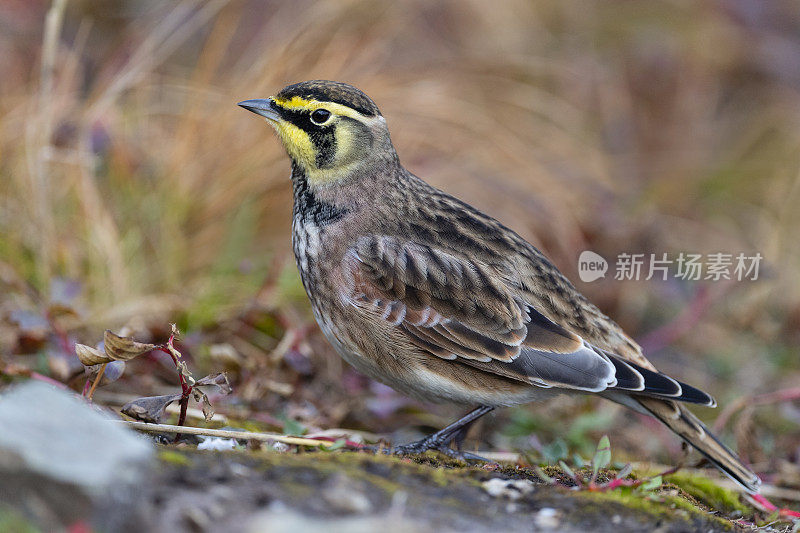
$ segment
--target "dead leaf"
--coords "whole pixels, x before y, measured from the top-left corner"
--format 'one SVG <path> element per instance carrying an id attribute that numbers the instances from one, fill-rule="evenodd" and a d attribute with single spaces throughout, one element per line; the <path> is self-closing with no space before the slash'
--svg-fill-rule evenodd
<path id="1" fill-rule="evenodd" d="M 121 412 L 126 415 L 137 420 L 150 423 L 160 423 L 164 416 L 166 407 L 172 403 L 181 399 L 182 394 L 177 394 L 138 398 L 126 404 L 122 407 Z"/>
<path id="2" fill-rule="evenodd" d="M 105 354 L 94 348 L 81 344 L 75 344 L 75 351 L 80 361 L 84 366 L 88 367 L 110 362 L 111 360 Z"/>
<path id="3" fill-rule="evenodd" d="M 104 347 L 106 355 L 112 360 L 129 360 L 148 352 L 156 348 L 156 346 L 152 344 L 138 342 L 129 337 L 123 337 L 116 334 L 110 330 L 106 330 L 104 334 Z"/>
<path id="4" fill-rule="evenodd" d="M 200 404 L 202 409 L 203 414 L 206 422 L 211 421 L 215 413 L 208 397 L 202 390 L 198 388 L 194 388 L 192 393 L 196 402 Z"/>
<path id="5" fill-rule="evenodd" d="M 176 366 L 180 374 L 184 379 L 188 386 L 192 387 L 196 383 L 185 361 L 180 361 L 176 361 Z M 168 345 L 169 350 L 178 353 L 175 349 Z"/>
<path id="6" fill-rule="evenodd" d="M 215 413 L 214 409 L 207 395 L 202 389 L 205 387 L 216 387 L 220 394 L 226 395 L 232 393 L 232 388 L 225 373 L 218 373 L 203 377 L 195 382 L 193 390 L 193 395 L 196 402 L 200 404 L 206 421 L 210 421 L 213 417 Z"/>
<path id="7" fill-rule="evenodd" d="M 232 388 L 230 384 L 226 373 L 223 372 L 206 376 L 196 381 L 195 387 L 216 386 L 221 394 L 226 395 L 230 394 L 232 392 Z"/>
<path id="8" fill-rule="evenodd" d="M 156 348 L 154 344 L 143 343 L 136 341 L 131 338 L 118 335 L 109 330 L 105 330 L 103 345 L 104 347 L 104 353 L 92 347 L 81 344 L 76 344 L 75 350 L 79 359 L 84 366 L 90 366 L 117 361 L 126 361 L 148 352 Z"/>

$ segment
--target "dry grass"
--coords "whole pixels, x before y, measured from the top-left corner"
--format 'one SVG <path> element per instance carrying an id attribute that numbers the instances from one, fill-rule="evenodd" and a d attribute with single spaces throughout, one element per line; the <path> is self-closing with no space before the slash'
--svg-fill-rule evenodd
<path id="1" fill-rule="evenodd" d="M 792 2 L 705 2 L 509 1 L 501 4 L 477 1 L 276 1 L 88 2 L 56 0 L 52 9 L 43 2 L 11 2 L 0 6 L 0 144 L 0 278 L 5 296 L 0 311 L 42 305 L 54 277 L 80 280 L 86 314 L 77 325 L 112 326 L 135 317 L 160 322 L 187 313 L 190 328 L 244 307 L 267 275 L 290 267 L 288 161 L 267 127 L 234 105 L 239 100 L 270 95 L 287 83 L 318 77 L 352 82 L 374 98 L 386 116 L 403 162 L 419 175 L 495 215 L 540 246 L 574 279 L 579 251 L 590 248 L 610 258 L 621 252 L 762 252 L 768 269 L 761 281 L 711 285 L 710 303 L 698 320 L 653 355 L 663 369 L 726 396 L 778 388 L 797 378 L 800 313 L 800 208 L 800 16 Z M 697 285 L 608 281 L 578 285 L 638 338 L 672 320 L 697 297 Z"/>

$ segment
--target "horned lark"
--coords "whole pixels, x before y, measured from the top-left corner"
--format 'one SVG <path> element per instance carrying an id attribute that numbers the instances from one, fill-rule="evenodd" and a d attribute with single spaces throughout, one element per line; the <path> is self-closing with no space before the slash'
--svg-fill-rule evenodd
<path id="1" fill-rule="evenodd" d="M 384 118 L 371 98 L 350 85 L 328 81 L 309 81 L 287 86 L 272 98 L 242 101 L 238 105 L 263 117 L 275 129 L 291 159 L 291 178 L 294 192 L 293 247 L 301 277 L 321 329 L 340 355 L 359 371 L 406 394 L 430 401 L 478 406 L 462 419 L 418 442 L 394 448 L 404 453 L 435 449 L 455 456 L 460 453 L 447 446 L 454 441 L 459 445 L 469 425 L 491 409 L 548 398 L 559 393 L 594 393 L 658 419 L 751 493 L 758 490 L 760 480 L 684 406 L 685 402 L 714 407 L 715 401 L 707 394 L 661 373 L 643 355 L 640 347 L 614 322 L 588 301 L 537 248 L 497 221 L 469 205 L 433 187 L 401 166 Z"/>

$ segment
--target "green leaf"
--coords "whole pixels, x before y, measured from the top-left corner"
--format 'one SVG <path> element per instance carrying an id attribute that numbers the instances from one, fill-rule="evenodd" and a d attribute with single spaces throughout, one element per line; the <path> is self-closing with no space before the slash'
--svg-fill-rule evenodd
<path id="1" fill-rule="evenodd" d="M 324 451 L 329 451 L 327 452 L 334 451 L 340 449 L 346 445 L 346 439 L 342 438 L 337 440 L 329 445 L 321 445 L 320 448 Z"/>
<path id="2" fill-rule="evenodd" d="M 593 477 L 596 477 L 600 469 L 607 467 L 610 462 L 611 458 L 610 442 L 608 436 L 604 435 L 600 440 L 592 460 Z"/>
<path id="3" fill-rule="evenodd" d="M 617 479 L 623 479 L 627 477 L 632 471 L 632 466 L 629 462 L 620 469 L 615 477 Z"/>
<path id="4" fill-rule="evenodd" d="M 533 465 L 533 469 L 537 476 L 541 479 L 546 483 L 551 484 L 555 484 L 556 480 L 545 473 L 543 469 L 537 465 Z"/>
<path id="5" fill-rule="evenodd" d="M 301 436 L 307 431 L 306 427 L 297 421 L 284 416 L 280 416 L 279 419 L 283 422 L 283 426 L 282 430 L 284 435 Z"/>
<path id="6" fill-rule="evenodd" d="M 569 476 L 573 478 L 577 477 L 576 476 L 573 470 L 572 470 L 563 460 L 558 463 L 561 469 Z"/>
<path id="7" fill-rule="evenodd" d="M 646 481 L 640 486 L 641 490 L 646 491 L 651 491 L 656 489 L 660 487 L 663 483 L 661 474 L 651 478 Z"/>

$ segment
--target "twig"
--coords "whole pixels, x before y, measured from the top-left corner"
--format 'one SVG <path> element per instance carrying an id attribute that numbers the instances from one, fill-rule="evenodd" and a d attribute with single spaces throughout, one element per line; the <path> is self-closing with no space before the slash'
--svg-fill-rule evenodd
<path id="1" fill-rule="evenodd" d="M 54 0 L 46 16 L 44 39 L 42 47 L 42 63 L 40 69 L 40 77 L 39 100 L 40 105 L 45 106 L 52 97 L 53 77 L 57 56 L 58 41 L 60 36 L 66 5 L 66 0 Z"/>
<path id="2" fill-rule="evenodd" d="M 481 451 L 479 450 L 474 453 L 479 456 L 494 462 L 506 462 L 515 463 L 519 462 L 522 458 L 521 454 L 512 452 L 503 452 Z"/>
<path id="3" fill-rule="evenodd" d="M 93 397 L 93 395 L 100 381 L 102 380 L 107 364 L 102 364 L 102 365 L 97 375 L 94 380 L 90 389 L 86 397 L 90 401 Z"/>
<path id="4" fill-rule="evenodd" d="M 185 423 L 189 399 L 193 389 L 194 379 L 190 384 L 186 374 L 186 367 L 180 363 L 181 353 L 174 348 L 174 343 L 177 332 L 175 325 L 173 324 L 173 330 L 168 340 L 165 344 L 157 345 L 154 349 L 164 352 L 172 358 L 178 372 L 179 380 L 182 390 L 182 395 L 179 402 L 180 410 L 178 422 L 177 426 L 183 426 Z M 182 436 L 181 432 L 175 435 L 175 442 L 179 441 Z"/>
<path id="5" fill-rule="evenodd" d="M 265 442 L 272 441 L 295 445 L 317 447 L 329 446 L 329 442 L 318 440 L 299 437 L 294 437 L 277 434 L 227 430 L 199 428 L 188 426 L 179 426 L 164 424 L 154 424 L 135 421 L 121 421 L 121 423 L 138 430 L 151 433 L 165 433 L 186 434 L 217 437 L 233 439 L 250 440 Z"/>

